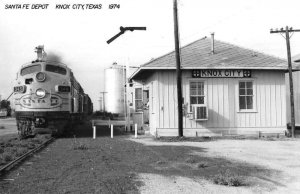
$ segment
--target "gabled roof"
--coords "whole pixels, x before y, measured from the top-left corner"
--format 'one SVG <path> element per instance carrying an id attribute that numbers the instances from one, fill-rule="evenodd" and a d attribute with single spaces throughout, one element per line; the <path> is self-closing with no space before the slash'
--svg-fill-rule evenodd
<path id="1" fill-rule="evenodd" d="M 262 69 L 283 70 L 287 70 L 287 63 L 285 60 L 259 52 L 244 48 L 217 40 L 214 40 L 214 53 L 211 52 L 211 39 L 205 37 L 189 44 L 181 48 L 181 68 L 184 69 Z M 155 59 L 141 66 L 131 77 L 131 79 L 134 79 L 136 75 L 146 70 L 163 69 L 176 69 L 175 50 L 169 53 Z"/>

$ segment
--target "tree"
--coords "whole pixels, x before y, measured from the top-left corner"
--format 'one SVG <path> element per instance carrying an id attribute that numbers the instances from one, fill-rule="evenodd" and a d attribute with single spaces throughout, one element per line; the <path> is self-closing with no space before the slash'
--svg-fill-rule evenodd
<path id="1" fill-rule="evenodd" d="M 7 116 L 10 116 L 11 112 L 10 101 L 4 100 L 3 99 L 0 103 L 0 109 L 6 109 L 7 111 Z"/>

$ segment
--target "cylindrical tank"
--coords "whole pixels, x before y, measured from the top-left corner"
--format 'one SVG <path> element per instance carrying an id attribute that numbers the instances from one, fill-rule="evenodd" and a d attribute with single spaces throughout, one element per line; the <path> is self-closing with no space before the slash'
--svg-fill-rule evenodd
<path id="1" fill-rule="evenodd" d="M 103 100 L 105 105 L 105 111 L 108 112 L 115 114 L 124 114 L 124 80 L 126 70 L 123 66 L 118 65 L 115 63 L 109 68 L 105 69 L 105 96 Z"/>

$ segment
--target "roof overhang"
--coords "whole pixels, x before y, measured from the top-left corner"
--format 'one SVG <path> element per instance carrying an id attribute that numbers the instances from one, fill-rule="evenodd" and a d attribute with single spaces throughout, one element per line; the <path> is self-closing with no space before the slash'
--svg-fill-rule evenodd
<path id="1" fill-rule="evenodd" d="M 286 67 L 231 67 L 229 66 L 225 67 L 220 66 L 216 67 L 182 67 L 181 70 L 185 70 L 204 69 L 228 69 L 232 70 L 236 69 L 255 70 L 265 70 L 280 71 L 284 71 L 288 72 L 288 68 Z M 129 79 L 132 80 L 141 79 L 139 78 L 144 76 L 138 76 L 146 71 L 150 71 L 150 70 L 154 71 L 161 70 L 176 70 L 176 67 L 141 67 L 135 71 L 131 76 Z M 298 66 L 294 68 L 293 67 L 292 71 L 300 71 L 300 67 Z"/>

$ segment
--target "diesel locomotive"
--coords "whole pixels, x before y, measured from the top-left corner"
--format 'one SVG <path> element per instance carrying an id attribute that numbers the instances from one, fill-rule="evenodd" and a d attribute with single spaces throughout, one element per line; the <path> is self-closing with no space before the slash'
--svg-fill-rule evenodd
<path id="1" fill-rule="evenodd" d="M 91 100 L 87 94 L 85 94 L 83 89 L 74 76 L 72 70 L 62 63 L 54 61 L 47 60 L 47 56 L 44 50 L 44 46 L 36 46 L 37 59 L 22 66 L 18 72 L 13 94 L 13 100 L 15 109 L 15 113 L 18 131 L 20 138 L 24 138 L 29 136 L 33 136 L 38 133 L 62 134 L 66 128 L 67 128 L 77 121 L 83 120 L 85 116 L 92 113 L 93 107 Z"/>

